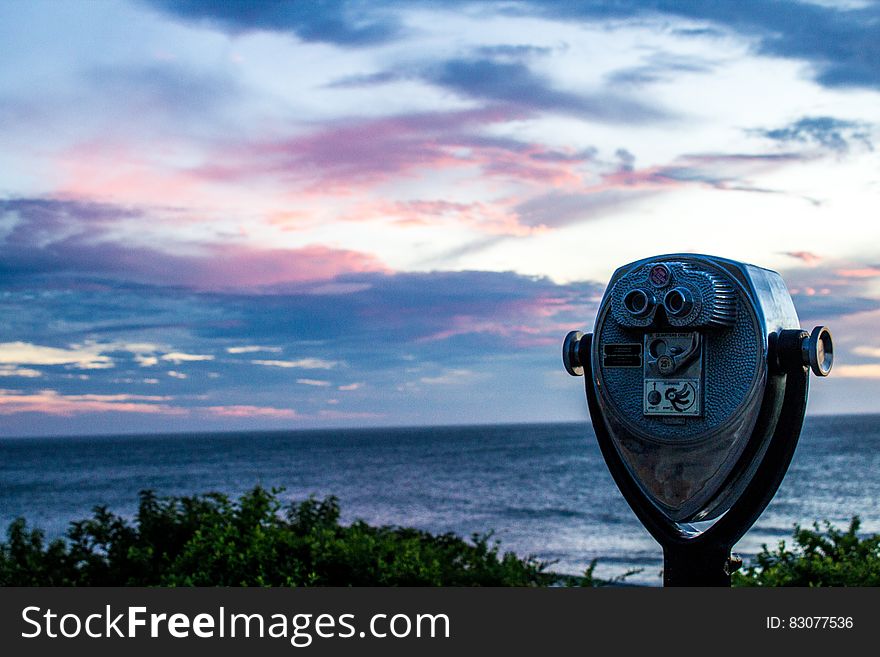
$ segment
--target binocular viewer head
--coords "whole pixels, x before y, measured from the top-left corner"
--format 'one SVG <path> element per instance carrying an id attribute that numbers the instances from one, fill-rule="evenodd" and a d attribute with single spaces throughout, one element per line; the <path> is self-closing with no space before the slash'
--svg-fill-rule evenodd
<path id="1" fill-rule="evenodd" d="M 705 328 L 713 326 L 733 326 L 736 321 L 736 299 L 733 287 L 722 277 L 705 267 L 698 268 L 688 262 L 671 261 L 667 262 L 655 262 L 626 273 L 613 285 L 611 302 L 613 317 L 620 325 L 633 328 L 643 328 L 651 325 L 664 323 L 677 328 Z"/>
<path id="2" fill-rule="evenodd" d="M 647 499 L 671 521 L 679 523 L 708 520 L 722 516 L 740 496 L 760 463 L 780 419 L 787 375 L 794 373 L 803 376 L 807 367 L 820 376 L 828 375 L 834 358 L 831 332 L 819 326 L 810 335 L 801 329 L 793 303 L 780 274 L 752 265 L 704 255 L 674 254 L 645 259 L 620 267 L 613 275 L 601 301 L 591 336 L 571 331 L 563 346 L 563 361 L 569 374 L 586 376 L 593 423 L 607 433 L 616 458 Z"/>

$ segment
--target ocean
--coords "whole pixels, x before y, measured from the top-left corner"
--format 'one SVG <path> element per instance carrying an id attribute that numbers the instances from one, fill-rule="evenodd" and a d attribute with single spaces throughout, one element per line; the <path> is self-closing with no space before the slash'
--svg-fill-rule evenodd
<path id="1" fill-rule="evenodd" d="M 95 505 L 106 505 L 113 512 L 130 517 L 136 511 L 138 490 L 151 489 L 162 495 L 185 495 L 215 491 L 237 495 L 258 485 L 284 488 L 283 500 L 334 495 L 340 498 L 343 522 L 361 518 L 372 524 L 393 524 L 467 536 L 492 530 L 504 550 L 553 562 L 552 571 L 581 574 L 593 558 L 599 560 L 596 575 L 609 578 L 631 569 L 642 569 L 626 581 L 659 586 L 662 553 L 621 497 L 606 468 L 589 424 L 512 425 L 163 435 L 0 439 L 0 522 L 3 528 L 20 515 L 51 537 L 63 535 L 69 521 L 87 517 Z M 826 520 L 845 527 L 853 514 L 861 515 L 864 532 L 880 532 L 880 415 L 808 417 L 792 465 L 774 500 L 734 550 L 747 560 L 767 544 L 790 538 L 794 524 Z"/>

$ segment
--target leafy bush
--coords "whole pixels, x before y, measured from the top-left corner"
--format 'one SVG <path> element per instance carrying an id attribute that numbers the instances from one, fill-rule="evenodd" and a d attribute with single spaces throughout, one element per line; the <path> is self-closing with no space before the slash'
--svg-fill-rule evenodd
<path id="1" fill-rule="evenodd" d="M 765 545 L 752 564 L 742 572 L 734 574 L 733 580 L 734 586 L 835 586 L 880 586 L 880 534 L 859 538 L 860 519 L 856 516 L 852 519 L 848 529 L 844 532 L 826 521 L 823 531 L 817 522 L 808 530 L 797 525 L 794 534 L 795 549 L 788 549 L 782 540 L 772 553 Z"/>
<path id="2" fill-rule="evenodd" d="M 501 551 L 498 542 L 491 541 L 491 534 L 474 534 L 469 542 L 451 533 L 436 535 L 412 528 L 371 526 L 360 520 L 343 527 L 337 498 L 311 499 L 284 507 L 277 493 L 257 487 L 234 501 L 221 494 L 160 498 L 150 491 L 141 491 L 138 511 L 132 523 L 98 506 L 89 519 L 72 522 L 64 538 L 47 542 L 41 529 L 30 529 L 22 517 L 9 524 L 6 542 L 0 542 L 0 586 L 411 586 L 593 586 L 621 583 L 631 572 L 606 582 L 594 577 L 595 560 L 580 577 L 547 572 L 547 563 Z M 734 586 L 880 586 L 880 535 L 859 537 L 860 520 L 855 516 L 845 532 L 826 522 L 823 529 L 815 522 L 810 529 L 796 527 L 791 550 L 783 540 L 772 552 L 766 545 L 747 568 L 733 575 Z"/>
<path id="3" fill-rule="evenodd" d="M 348 526 L 339 525 L 339 505 L 336 497 L 293 503 L 284 509 L 277 496 L 280 491 L 256 488 L 235 501 L 221 494 L 160 499 L 150 491 L 141 492 L 138 512 L 133 524 L 98 506 L 90 519 L 71 523 L 65 538 L 46 543 L 43 531 L 28 528 L 23 518 L 10 524 L 6 543 L 0 543 L 0 585 L 99 586 L 133 585 L 144 586 L 511 586 L 541 586 L 559 582 L 559 577 L 544 571 L 547 565 L 530 557 L 523 559 L 509 552 L 500 555 L 498 542 L 490 544 L 491 534 L 473 536 L 470 543 L 453 534 L 433 535 L 424 531 L 398 527 L 373 527 L 359 520 Z M 593 584 L 590 569 L 585 576 L 574 583 Z"/>

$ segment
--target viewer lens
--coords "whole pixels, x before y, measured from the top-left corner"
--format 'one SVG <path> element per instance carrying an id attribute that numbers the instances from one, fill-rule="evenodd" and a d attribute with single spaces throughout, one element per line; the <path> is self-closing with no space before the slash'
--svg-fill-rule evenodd
<path id="1" fill-rule="evenodd" d="M 643 316 L 649 313 L 653 305 L 651 300 L 647 294 L 641 289 L 637 289 L 629 292 L 624 298 L 624 305 L 627 311 L 633 315 L 638 317 Z"/>
<path id="2" fill-rule="evenodd" d="M 684 288 L 675 288 L 667 293 L 664 298 L 663 303 L 664 307 L 669 315 L 673 317 L 683 317 L 689 314 L 693 306 L 692 296 L 689 291 Z"/>

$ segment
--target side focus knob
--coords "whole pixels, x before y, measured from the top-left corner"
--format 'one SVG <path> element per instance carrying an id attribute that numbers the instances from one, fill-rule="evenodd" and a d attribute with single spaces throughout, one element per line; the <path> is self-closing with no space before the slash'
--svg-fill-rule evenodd
<path id="1" fill-rule="evenodd" d="M 832 368 L 833 362 L 833 344 L 832 335 L 828 328 L 824 326 L 817 326 L 812 331 L 809 337 L 802 342 L 802 348 L 804 364 L 808 364 L 815 375 L 822 377 L 828 376 Z"/>
<path id="2" fill-rule="evenodd" d="M 584 376 L 584 369 L 580 359 L 579 353 L 580 341 L 583 337 L 583 333 L 579 331 L 571 331 L 565 338 L 563 346 L 563 363 L 567 372 L 573 376 Z"/>

